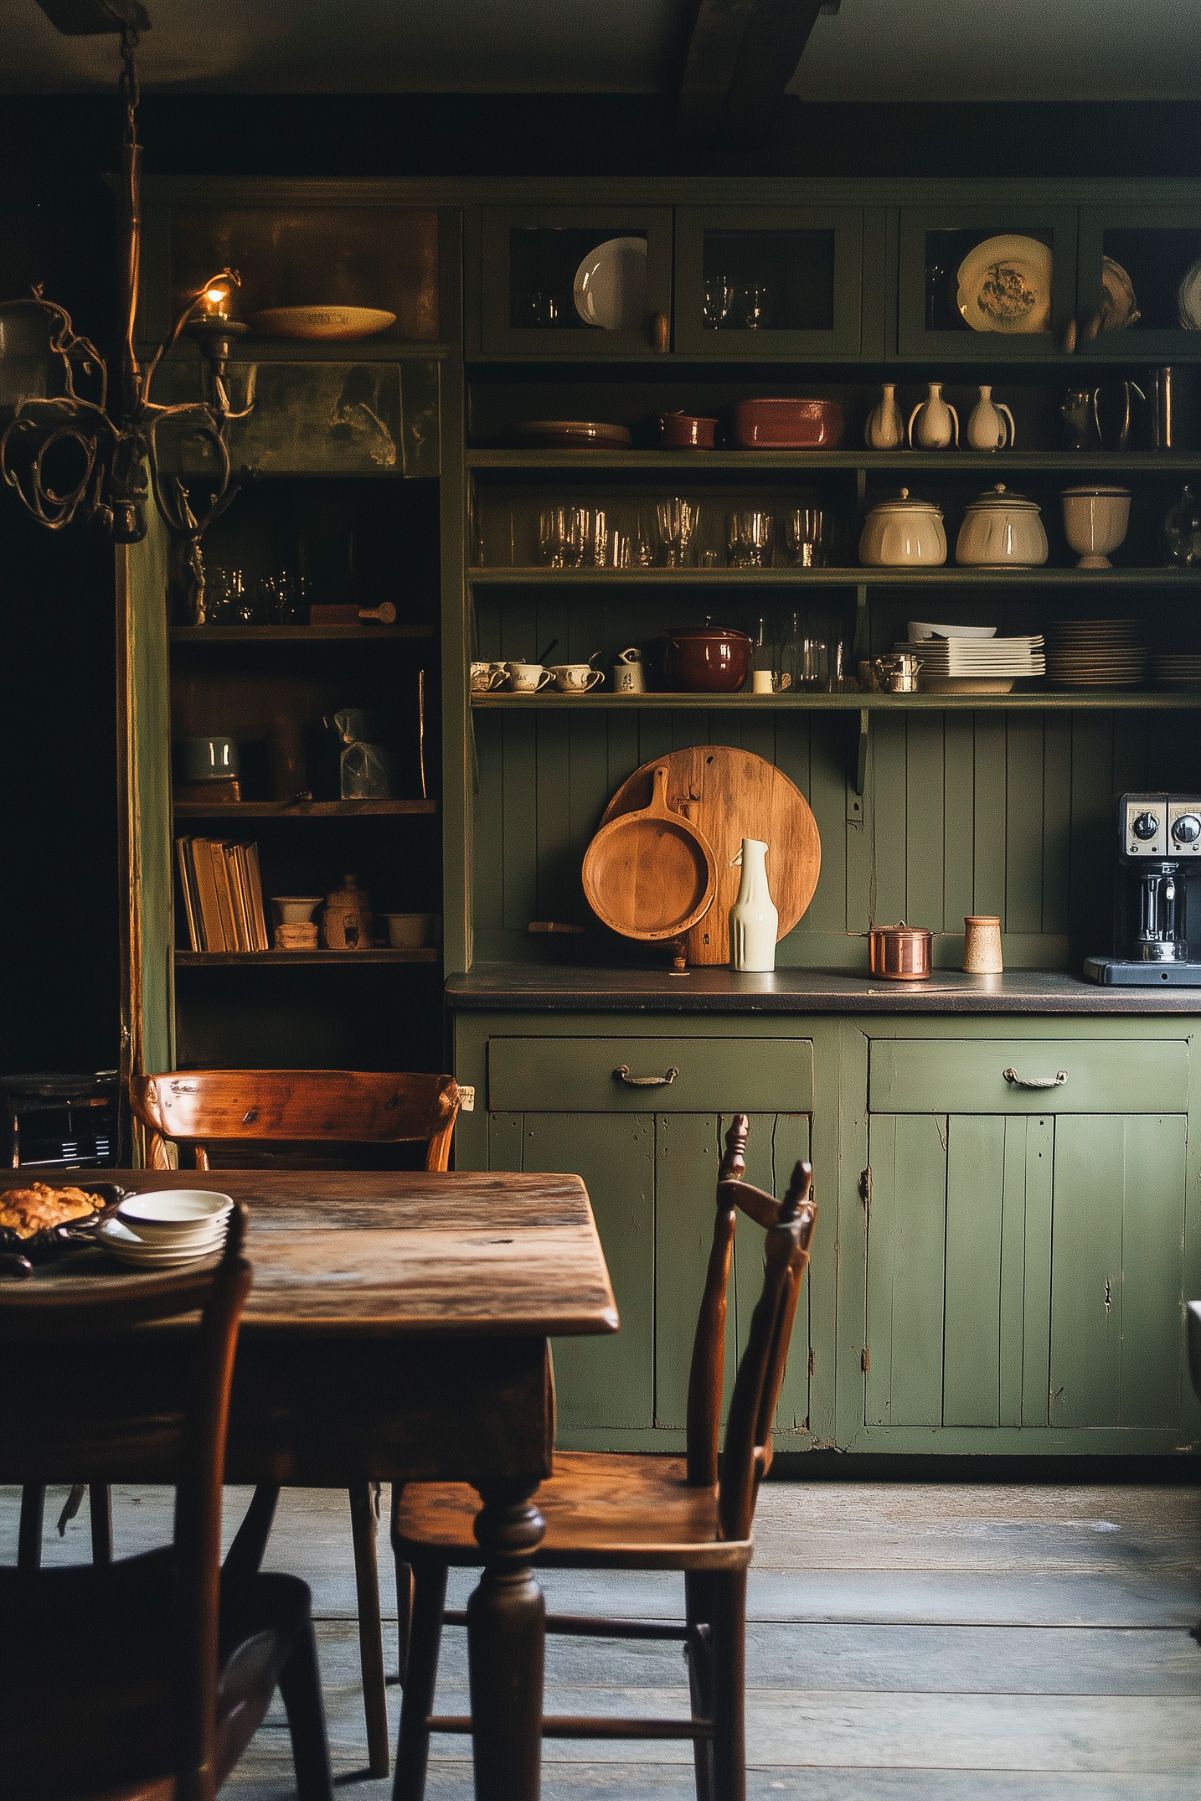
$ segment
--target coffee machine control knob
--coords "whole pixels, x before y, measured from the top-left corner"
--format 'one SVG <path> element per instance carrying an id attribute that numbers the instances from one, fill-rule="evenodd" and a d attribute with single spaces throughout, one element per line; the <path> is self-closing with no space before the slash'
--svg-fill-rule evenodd
<path id="1" fill-rule="evenodd" d="M 1171 834 L 1173 839 L 1180 844 L 1191 845 L 1201 838 L 1201 817 L 1193 813 L 1185 813 L 1176 818 L 1172 823 Z"/>
<path id="2" fill-rule="evenodd" d="M 1133 818 L 1130 828 L 1134 836 L 1143 842 L 1153 839 L 1158 833 L 1160 826 L 1158 816 L 1148 811 L 1144 811 Z"/>

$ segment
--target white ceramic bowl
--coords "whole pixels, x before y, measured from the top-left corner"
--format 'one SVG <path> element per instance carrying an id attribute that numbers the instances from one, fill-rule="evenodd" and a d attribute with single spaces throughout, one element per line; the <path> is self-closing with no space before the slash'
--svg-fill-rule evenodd
<path id="1" fill-rule="evenodd" d="M 399 949 L 417 949 L 437 944 L 441 917 L 433 913 L 385 913 L 380 916 L 386 921 L 390 946 Z"/>
<path id="2" fill-rule="evenodd" d="M 277 910 L 280 924 L 310 923 L 314 912 L 321 903 L 322 897 L 300 896 L 271 896 L 272 904 Z"/>
<path id="3" fill-rule="evenodd" d="M 128 1228 L 147 1243 L 178 1242 L 219 1238 L 224 1232 L 233 1204 L 231 1196 L 212 1191 L 181 1189 L 148 1192 L 123 1198 L 118 1205 L 118 1216 Z"/>
<path id="4" fill-rule="evenodd" d="M 1065 534 L 1069 546 L 1079 557 L 1077 567 L 1091 569 L 1110 568 L 1109 554 L 1123 543 L 1128 528 L 1131 498 L 1130 491 L 1119 487 L 1097 486 L 1065 490 L 1062 497 Z"/>

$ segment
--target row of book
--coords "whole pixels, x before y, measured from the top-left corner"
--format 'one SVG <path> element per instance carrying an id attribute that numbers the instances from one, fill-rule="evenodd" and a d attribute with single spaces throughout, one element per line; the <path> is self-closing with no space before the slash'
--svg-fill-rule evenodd
<path id="1" fill-rule="evenodd" d="M 191 949 L 195 951 L 253 952 L 270 949 L 264 909 L 258 845 L 194 837 L 176 838 L 176 854 Z"/>

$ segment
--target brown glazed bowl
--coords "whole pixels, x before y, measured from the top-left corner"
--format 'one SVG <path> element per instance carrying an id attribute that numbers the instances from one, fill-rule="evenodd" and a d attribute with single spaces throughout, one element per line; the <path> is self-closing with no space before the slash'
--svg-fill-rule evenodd
<path id="1" fill-rule="evenodd" d="M 745 632 L 708 624 L 701 626 L 674 628 L 665 634 L 664 672 L 669 688 L 689 692 L 732 693 L 740 691 L 745 684 L 749 669 L 752 642 Z"/>
<path id="2" fill-rule="evenodd" d="M 870 929 L 869 934 L 869 969 L 873 976 L 898 980 L 917 980 L 929 978 L 931 971 L 932 935 L 931 929 L 907 927 L 903 922 L 895 926 Z"/>
<path id="3" fill-rule="evenodd" d="M 842 443 L 844 425 L 842 409 L 837 401 L 807 398 L 761 398 L 737 402 L 733 410 L 731 440 L 734 447 L 749 449 L 835 449 Z"/>
<path id="4" fill-rule="evenodd" d="M 658 420 L 659 439 L 662 447 L 668 449 L 686 448 L 697 449 L 714 449 L 716 442 L 717 422 L 716 418 L 689 415 L 680 411 L 660 414 Z"/>

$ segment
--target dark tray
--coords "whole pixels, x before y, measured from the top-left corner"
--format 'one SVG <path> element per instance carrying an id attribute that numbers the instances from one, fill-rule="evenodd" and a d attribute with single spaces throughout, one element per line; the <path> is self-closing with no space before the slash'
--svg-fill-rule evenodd
<path id="1" fill-rule="evenodd" d="M 126 1191 L 112 1182 L 92 1182 L 84 1180 L 68 1184 L 106 1198 L 104 1207 L 83 1221 L 69 1221 L 22 1239 L 12 1228 L 0 1228 L 0 1277 L 8 1276 L 20 1279 L 32 1275 L 35 1266 L 51 1262 L 73 1250 L 91 1245 L 102 1221 L 113 1214 Z"/>

